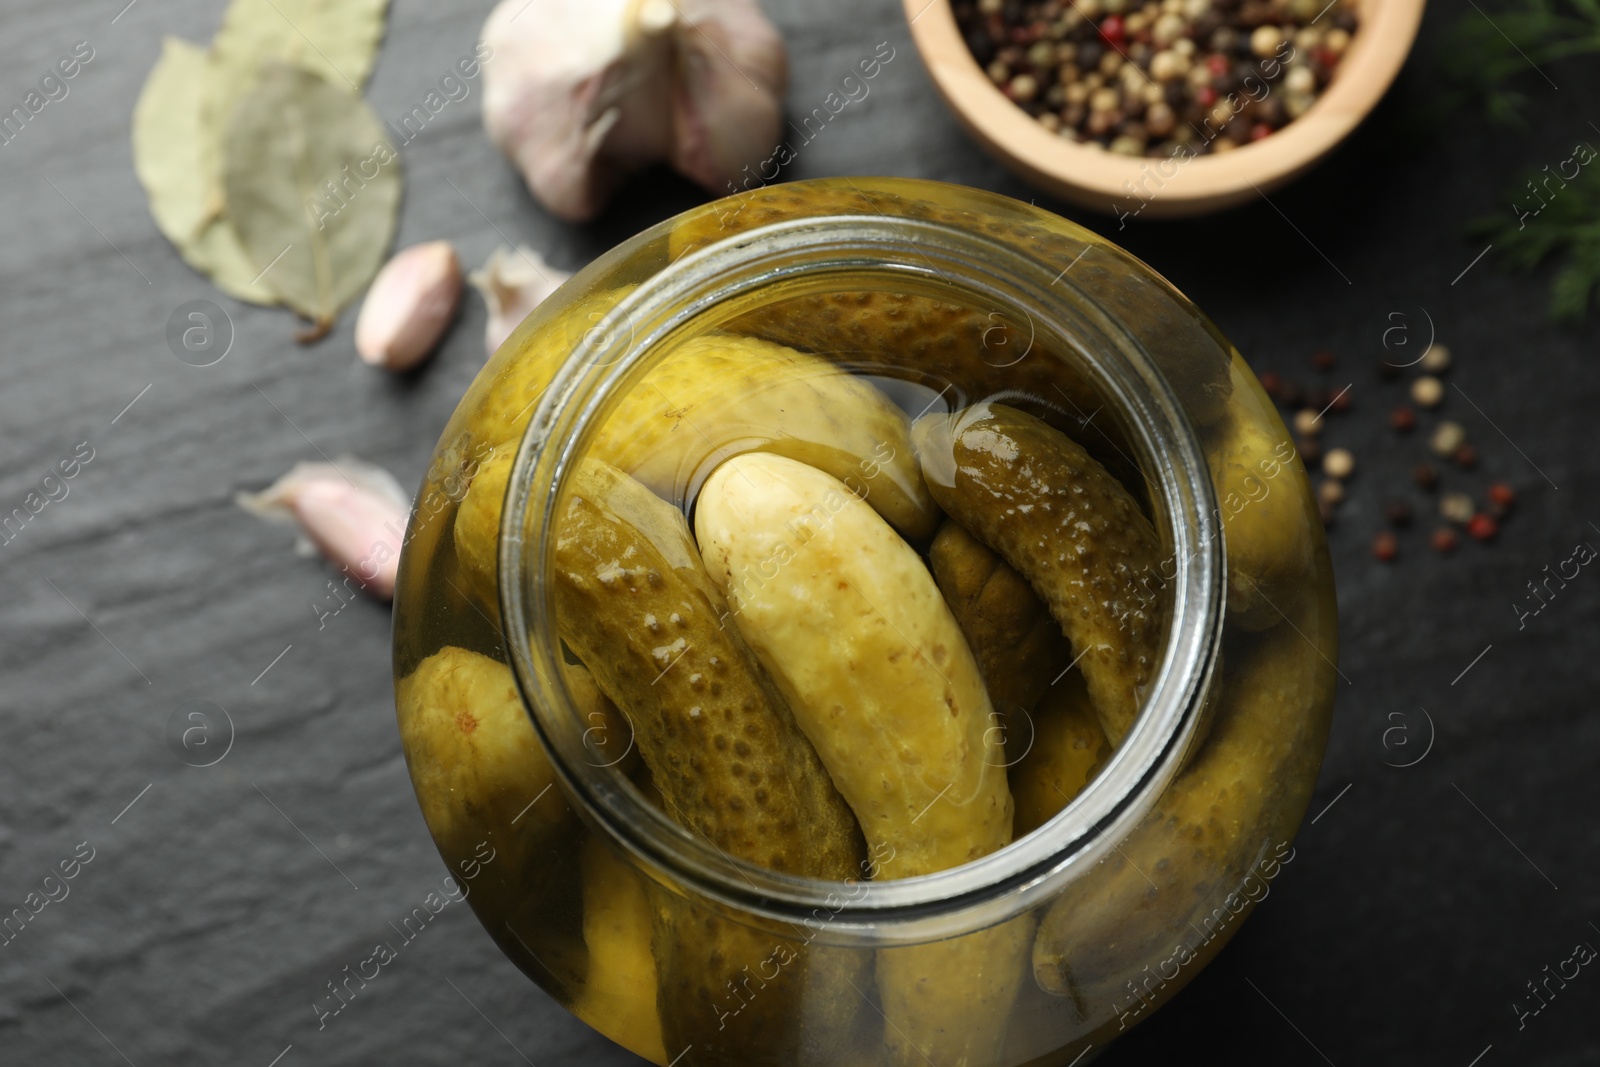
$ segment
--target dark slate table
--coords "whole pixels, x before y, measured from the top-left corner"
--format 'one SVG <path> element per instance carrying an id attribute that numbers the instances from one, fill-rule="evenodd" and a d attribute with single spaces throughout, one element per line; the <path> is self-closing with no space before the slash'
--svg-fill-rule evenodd
<path id="1" fill-rule="evenodd" d="M 416 810 L 398 746 L 389 686 L 387 609 L 363 600 L 320 625 L 312 607 L 331 572 L 232 504 L 302 459 L 358 453 L 415 484 L 448 413 L 482 362 L 483 305 L 473 296 L 439 356 L 420 374 L 399 380 L 356 363 L 350 313 L 321 345 L 296 347 L 287 316 L 220 298 L 155 231 L 131 166 L 130 108 L 167 32 L 205 43 L 220 19 L 220 0 L 95 0 L 67 5 L 4 0 L 0 100 L 8 109 L 77 40 L 92 43 L 94 60 L 0 155 L 4 337 L 0 372 L 0 511 L 8 511 L 82 443 L 94 458 L 0 553 L 0 912 L 19 906 L 63 860 L 80 862 L 69 890 L 0 950 L 0 1062 L 7 1064 L 621 1064 L 632 1059 L 575 1022 L 511 968 L 461 906 L 453 906 L 320 1031 L 312 1001 L 445 875 Z M 1599 977 L 1583 971 L 1520 1028 L 1512 1004 L 1581 942 L 1600 943 L 1600 787 L 1594 693 L 1600 578 L 1584 573 L 1521 628 L 1513 608 L 1532 581 L 1597 533 L 1600 464 L 1590 438 L 1600 379 L 1591 355 L 1600 326 L 1561 330 L 1546 322 L 1547 277 L 1508 280 L 1462 231 L 1471 216 L 1510 210 L 1502 191 L 1518 172 L 1569 157 L 1575 140 L 1600 141 L 1600 87 L 1591 63 L 1550 70 L 1556 89 L 1529 75 L 1535 121 L 1526 135 L 1489 128 L 1469 112 L 1427 123 L 1442 28 L 1458 13 L 1435 3 L 1413 62 L 1374 119 L 1317 173 L 1263 202 L 1203 222 L 1129 224 L 1067 208 L 1065 213 L 1121 240 L 1204 306 L 1257 365 L 1307 379 L 1315 347 L 1340 355 L 1328 384 L 1351 384 L 1354 409 L 1329 430 L 1363 465 L 1333 534 L 1344 629 L 1338 718 L 1310 821 L 1271 896 L 1219 960 L 1166 1009 L 1104 1056 L 1115 1065 L 1206 1057 L 1241 1064 L 1589 1064 L 1600 1060 Z M 789 176 L 890 173 L 968 183 L 1027 198 L 1034 195 L 978 152 L 936 101 L 893 0 L 787 0 L 772 7 L 793 51 L 792 109 L 805 112 L 882 40 L 897 50 L 871 92 L 804 149 Z M 481 132 L 476 97 L 446 109 L 404 152 L 407 189 L 398 242 L 448 237 L 473 265 L 510 236 L 570 268 L 699 198 L 684 182 L 654 174 L 633 182 L 600 224 L 571 228 L 548 219 Z M 1511 481 L 1522 497 L 1498 544 L 1437 559 L 1413 529 L 1393 567 L 1371 561 L 1366 545 L 1422 444 L 1394 438 L 1382 417 L 1402 391 L 1373 374 L 1385 329 L 1404 323 L 1420 342 L 1429 322 L 1457 354 L 1446 406 L 1481 446 L 1483 474 Z M 488 3 L 398 0 L 368 97 L 383 117 L 405 114 L 473 43 Z M 216 299 L 231 315 L 237 339 L 221 363 L 200 369 L 176 360 L 164 337 L 170 312 L 189 299 Z M 231 749 L 211 767 L 193 768 L 175 757 L 168 731 L 189 700 L 221 705 L 235 726 Z"/>

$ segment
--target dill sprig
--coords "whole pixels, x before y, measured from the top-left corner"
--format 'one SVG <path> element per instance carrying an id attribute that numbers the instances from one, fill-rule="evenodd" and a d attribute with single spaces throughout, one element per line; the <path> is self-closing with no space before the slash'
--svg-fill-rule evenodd
<path id="1" fill-rule="evenodd" d="M 1491 11 L 1471 0 L 1473 9 L 1464 12 L 1449 35 L 1441 63 L 1444 74 L 1458 89 L 1460 96 L 1481 101 L 1490 119 L 1506 125 L 1525 125 L 1523 110 L 1529 98 L 1515 83 L 1525 83 L 1551 63 L 1574 56 L 1600 53 L 1600 0 L 1518 0 L 1506 7 Z"/>
<path id="2" fill-rule="evenodd" d="M 1600 293 L 1600 161 L 1588 142 L 1576 146 L 1572 155 L 1554 166 L 1526 174 L 1523 185 L 1509 189 L 1511 208 L 1506 212 L 1477 220 L 1470 228 L 1475 235 L 1490 239 L 1506 269 L 1528 273 L 1546 261 L 1559 256 L 1561 265 L 1552 283 L 1550 313 L 1556 321 L 1574 324 L 1582 320 Z"/>

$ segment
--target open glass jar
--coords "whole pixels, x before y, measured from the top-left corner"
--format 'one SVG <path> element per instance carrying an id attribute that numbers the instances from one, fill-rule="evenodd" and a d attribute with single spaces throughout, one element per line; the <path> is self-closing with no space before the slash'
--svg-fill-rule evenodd
<path id="1" fill-rule="evenodd" d="M 649 230 L 591 264 L 525 321 L 480 374 L 445 431 L 412 517 L 395 600 L 396 703 L 409 769 L 432 836 L 486 929 L 532 979 L 597 1030 L 657 1064 L 1011 1064 L 1069 1062 L 1149 1015 L 1213 958 L 1285 863 L 1317 775 L 1331 715 L 1337 630 L 1330 564 L 1307 477 L 1282 422 L 1237 352 L 1168 282 L 1112 244 L 1054 215 L 1006 198 L 937 183 L 855 178 L 775 186 L 701 207 Z M 795 485 L 838 488 L 813 500 Z"/>

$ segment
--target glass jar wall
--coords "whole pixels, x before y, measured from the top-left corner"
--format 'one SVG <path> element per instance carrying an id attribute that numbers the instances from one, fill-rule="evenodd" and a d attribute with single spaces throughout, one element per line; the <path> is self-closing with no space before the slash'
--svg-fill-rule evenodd
<path id="1" fill-rule="evenodd" d="M 1239 355 L 1177 291 L 1116 246 L 1051 214 L 990 194 L 920 181 L 841 179 L 773 187 L 699 208 L 642 234 L 591 265 L 530 317 L 489 362 L 445 430 L 409 528 L 396 597 L 396 697 L 407 762 L 431 833 L 486 929 L 532 979 L 600 1032 L 656 1063 L 1015 1064 L 1069 1060 L 1146 1018 L 1211 959 L 1286 863 L 1320 764 L 1331 708 L 1337 633 L 1329 561 L 1305 473 L 1282 423 Z"/>

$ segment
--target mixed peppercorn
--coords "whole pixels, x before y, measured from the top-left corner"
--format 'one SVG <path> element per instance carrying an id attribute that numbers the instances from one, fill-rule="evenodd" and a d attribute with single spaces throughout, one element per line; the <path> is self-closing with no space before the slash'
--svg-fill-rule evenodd
<path id="1" fill-rule="evenodd" d="M 1413 467 L 1412 482 L 1428 498 L 1437 494 L 1436 510 L 1441 521 L 1429 534 L 1429 545 L 1440 555 L 1451 555 L 1461 545 L 1458 530 L 1481 543 L 1494 540 L 1516 501 L 1516 491 L 1506 482 L 1490 483 L 1480 500 L 1462 490 L 1440 492 L 1440 463 L 1447 463 L 1466 473 L 1478 467 L 1478 454 L 1461 423 L 1442 419 L 1433 423 L 1426 446 L 1436 461 L 1421 461 Z M 1305 388 L 1273 371 L 1259 375 L 1264 390 L 1285 410 L 1300 455 L 1309 472 L 1323 475 L 1317 486 L 1317 502 L 1325 526 L 1332 527 L 1338 509 L 1347 497 L 1346 484 L 1357 468 L 1353 454 L 1345 448 L 1325 448 L 1322 439 L 1328 416 L 1352 410 L 1351 386 L 1336 393 L 1324 387 Z M 1451 352 L 1445 345 L 1435 343 L 1415 365 L 1418 372 L 1407 389 L 1411 403 L 1393 408 L 1387 421 L 1398 437 L 1410 435 L 1419 426 L 1418 408 L 1428 412 L 1444 403 L 1442 376 L 1452 364 Z M 1374 557 L 1387 563 L 1400 557 L 1399 531 L 1411 526 L 1415 515 L 1412 499 L 1396 494 L 1383 505 L 1384 528 L 1374 535 L 1370 548 Z M 1333 354 L 1322 350 L 1311 361 L 1318 372 L 1330 372 L 1338 363 Z M 1385 361 L 1379 364 L 1380 377 L 1393 381 L 1404 369 Z"/>
<path id="2" fill-rule="evenodd" d="M 1307 111 L 1331 80 L 1357 26 L 1353 0 L 999 0 L 955 0 L 953 11 L 970 50 L 993 82 L 1018 106 L 1065 139 L 1134 157 L 1188 157 L 1230 150 L 1266 137 Z"/>

